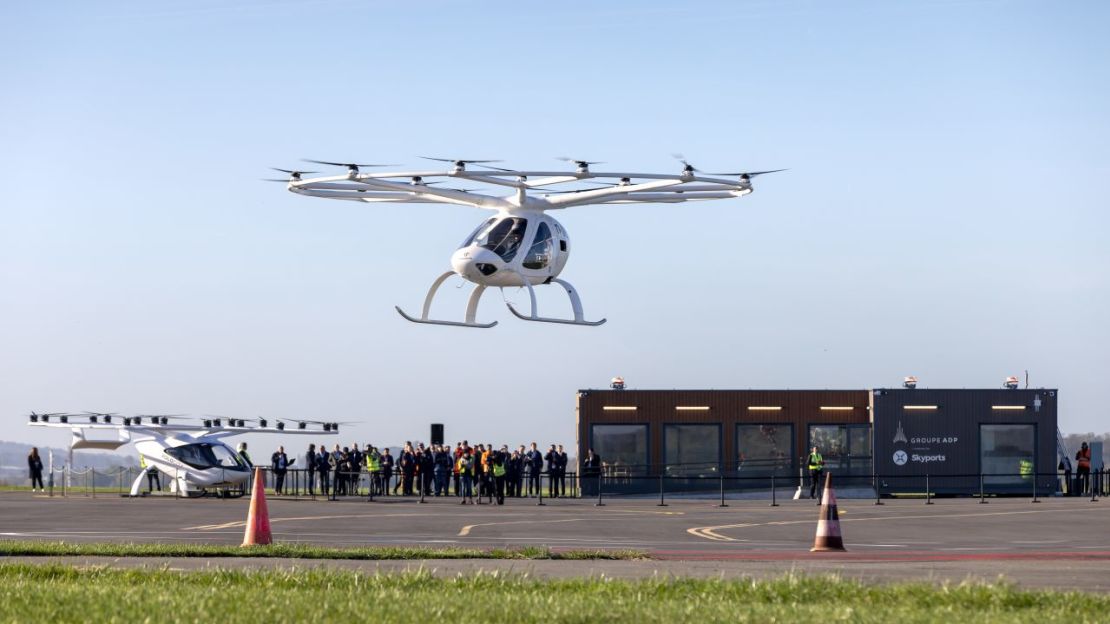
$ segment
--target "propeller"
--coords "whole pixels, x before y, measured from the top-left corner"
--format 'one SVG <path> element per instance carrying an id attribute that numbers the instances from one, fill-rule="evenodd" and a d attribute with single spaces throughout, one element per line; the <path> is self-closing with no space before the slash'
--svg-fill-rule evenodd
<path id="1" fill-rule="evenodd" d="M 557 157 L 557 160 L 575 164 L 579 171 L 582 172 L 588 171 L 589 166 L 595 164 L 604 164 L 604 161 L 591 161 L 575 159 L 563 156 L 565 157 Z"/>
<path id="2" fill-rule="evenodd" d="M 367 164 L 345 163 L 307 159 L 302 159 L 306 162 L 334 166 L 346 167 L 350 173 L 358 174 L 360 167 L 379 167 L 400 166 L 396 164 Z"/>
<path id="3" fill-rule="evenodd" d="M 283 182 L 287 183 L 291 181 L 300 181 L 303 174 L 308 174 L 318 173 L 314 171 L 289 170 L 285 169 L 272 167 L 273 170 L 288 174 L 289 174 L 289 179 L 263 179 L 267 181 Z"/>
<path id="4" fill-rule="evenodd" d="M 778 169 L 776 170 L 771 170 L 751 172 L 714 173 L 710 173 L 707 175 L 728 176 L 739 176 L 741 179 L 746 181 L 753 177 L 760 175 L 783 171 L 787 169 Z"/>
<path id="5" fill-rule="evenodd" d="M 421 158 L 434 161 L 452 163 L 457 170 L 465 170 L 466 164 L 479 164 L 501 162 L 501 160 L 491 159 L 482 160 L 478 159 L 449 159 L 434 157 L 425 157 L 421 156 Z"/>
<path id="6" fill-rule="evenodd" d="M 686 160 L 683 154 L 679 153 L 675 153 L 671 155 L 684 165 L 683 173 L 686 174 L 700 173 L 700 171 Z"/>

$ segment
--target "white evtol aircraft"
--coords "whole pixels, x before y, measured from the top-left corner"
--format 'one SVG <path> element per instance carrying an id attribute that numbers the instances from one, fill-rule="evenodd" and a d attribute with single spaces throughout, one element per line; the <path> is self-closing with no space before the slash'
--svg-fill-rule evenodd
<path id="1" fill-rule="evenodd" d="M 172 478 L 171 490 L 185 496 L 201 496 L 210 491 L 218 493 L 239 490 L 250 478 L 250 469 L 237 452 L 222 442 L 222 438 L 249 433 L 334 435 L 338 433 L 339 424 L 313 421 L 297 421 L 296 429 L 286 429 L 284 422 L 278 420 L 272 428 L 266 419 L 259 419 L 256 425 L 248 425 L 246 420 L 206 417 L 197 424 L 170 423 L 170 419 L 181 419 L 180 415 L 144 415 L 125 417 L 112 413 L 95 413 L 73 414 L 59 413 L 39 414 L 31 412 L 29 426 L 71 428 L 70 465 L 73 451 L 77 449 L 113 450 L 132 442 L 148 467 L 154 467 Z M 130 489 L 130 496 L 138 496 L 146 473 L 141 470 Z M 116 437 L 104 439 L 90 438 L 89 433 L 97 431 L 111 432 Z M 321 428 L 308 428 L 310 423 Z"/>
<path id="2" fill-rule="evenodd" d="M 599 162 L 562 158 L 576 166 L 575 171 L 522 171 L 489 166 L 497 160 L 429 159 L 453 164 L 449 171 L 413 171 L 362 173 L 359 168 L 395 166 L 314 161 L 307 162 L 346 167 L 346 175 L 311 178 L 302 176 L 317 172 L 276 169 L 290 176 L 277 182 L 286 182 L 288 190 L 302 195 L 372 203 L 444 203 L 470 206 L 496 211 L 496 215 L 483 221 L 451 256 L 451 269 L 438 277 L 429 289 L 419 319 L 395 308 L 406 319 L 413 322 L 479 328 L 492 328 L 498 322 L 480 323 L 476 321 L 477 306 L 486 287 L 523 287 L 528 289 L 531 306 L 529 314 L 522 314 L 506 301 L 511 312 L 521 320 L 594 326 L 606 321 L 585 321 L 580 297 L 569 283 L 558 278 L 569 257 L 570 243 L 566 229 L 546 212 L 581 205 L 631 203 L 670 203 L 743 197 L 752 192 L 751 178 L 780 170 L 727 173 L 703 173 L 675 154 L 684 167 L 676 175 L 626 172 L 594 173 L 589 168 Z M 429 319 L 432 302 L 439 287 L 453 274 L 475 284 L 462 322 Z M 562 286 L 570 298 L 574 319 L 539 317 L 533 286 L 552 283 Z M 427 179 L 446 178 L 510 189 L 506 196 L 473 190 L 429 186 L 440 182 Z M 467 171 L 469 164 L 480 166 L 482 171 Z M 581 187 L 586 180 L 603 186 Z"/>

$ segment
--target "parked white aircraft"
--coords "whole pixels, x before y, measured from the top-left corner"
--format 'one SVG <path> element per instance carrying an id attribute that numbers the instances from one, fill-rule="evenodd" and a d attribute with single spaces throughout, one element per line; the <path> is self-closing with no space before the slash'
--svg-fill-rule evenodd
<path id="1" fill-rule="evenodd" d="M 147 466 L 156 468 L 170 477 L 173 491 L 185 496 L 199 496 L 209 493 L 239 492 L 250 477 L 250 469 L 237 452 L 222 442 L 223 438 L 247 433 L 336 435 L 340 424 L 298 420 L 295 428 L 287 428 L 284 422 L 277 420 L 272 428 L 264 418 L 254 421 L 209 417 L 199 420 L 199 424 L 189 424 L 169 421 L 182 419 L 179 415 L 146 415 L 123 417 L 113 413 L 66 414 L 62 413 L 39 414 L 31 412 L 29 426 L 69 428 L 73 434 L 69 449 L 72 466 L 72 451 L 79 449 L 113 450 L 132 442 Z M 146 473 L 141 472 L 131 486 L 130 495 L 138 496 Z M 97 438 L 95 432 L 109 432 L 115 437 Z"/>

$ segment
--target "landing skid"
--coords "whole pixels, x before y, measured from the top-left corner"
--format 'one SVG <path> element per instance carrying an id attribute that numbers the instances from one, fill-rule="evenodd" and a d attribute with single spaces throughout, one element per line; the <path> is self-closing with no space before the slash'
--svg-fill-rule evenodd
<path id="1" fill-rule="evenodd" d="M 511 302 L 506 301 L 507 306 L 512 314 L 522 320 L 540 322 L 589 326 L 599 326 L 605 323 L 607 319 L 602 319 L 598 321 L 588 321 L 584 320 L 583 308 L 579 297 L 575 289 L 566 281 L 559 279 L 552 279 L 551 282 L 557 283 L 565 289 L 571 302 L 574 319 L 561 319 L 537 316 L 537 302 L 534 289 L 525 278 L 524 283 L 528 290 L 530 298 L 531 313 L 526 316 L 517 311 Z"/>
<path id="2" fill-rule="evenodd" d="M 405 320 L 416 323 L 461 327 L 482 328 L 491 328 L 497 325 L 497 320 L 490 323 L 476 323 L 477 308 L 481 297 L 487 287 L 483 285 L 476 286 L 469 297 L 464 321 L 454 321 L 438 320 L 429 318 L 432 303 L 439 288 L 449 277 L 456 275 L 452 270 L 444 273 L 435 280 L 429 290 L 423 306 L 421 316 L 417 318 L 407 313 L 398 306 L 394 307 Z M 521 276 L 522 282 L 528 290 L 531 306 L 529 315 L 520 314 L 510 302 L 505 302 L 512 314 L 521 320 L 539 322 L 589 326 L 598 326 L 604 324 L 607 319 L 596 321 L 585 321 L 581 301 L 576 291 L 568 282 L 558 279 L 549 280 L 564 287 L 571 302 L 574 319 L 561 319 L 538 316 L 535 291 L 528 279 Z"/>
<path id="3" fill-rule="evenodd" d="M 425 300 L 420 318 L 416 318 L 403 311 L 398 305 L 394 307 L 402 317 L 409 321 L 416 323 L 461 327 L 484 328 L 491 328 L 497 325 L 497 320 L 490 323 L 479 323 L 475 320 L 479 300 L 486 289 L 485 285 L 479 285 L 475 287 L 471 294 L 467 305 L 465 318 L 464 322 L 429 319 L 432 302 L 437 291 L 445 280 L 456 274 L 452 271 L 447 271 L 437 278 L 430 288 Z"/>

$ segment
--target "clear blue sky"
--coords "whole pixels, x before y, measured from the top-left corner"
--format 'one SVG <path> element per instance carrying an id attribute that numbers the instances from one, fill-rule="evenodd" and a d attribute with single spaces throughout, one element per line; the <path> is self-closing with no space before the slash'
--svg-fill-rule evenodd
<path id="1" fill-rule="evenodd" d="M 116 410 L 363 421 L 343 441 L 388 443 L 426 437 L 429 422 L 446 422 L 450 439 L 574 443 L 575 389 L 604 386 L 617 373 L 639 388 L 860 388 L 897 385 L 907 373 L 934 387 L 998 387 L 1005 376 L 1029 369 L 1033 386 L 1059 386 L 1064 431 L 1106 431 L 1110 296 L 1110 36 L 1110 5 L 1100 2 L 507 2 L 503 3 L 204 2 L 13 2 L 0 5 L 0 146 L 0 415 L 5 439 L 62 444 L 68 437 L 23 427 L 28 410 Z M 675 169 L 674 151 L 707 170 L 791 168 L 758 180 L 756 194 L 737 200 L 688 205 L 584 207 L 559 214 L 576 246 L 563 276 L 580 289 L 588 316 L 610 318 L 597 329 L 522 323 L 510 318 L 495 291 L 486 297 L 479 315 L 502 323 L 489 331 L 416 326 L 397 317 L 393 304 L 416 309 L 452 250 L 485 213 L 461 207 L 375 206 L 300 197 L 258 179 L 308 158 L 420 164 L 417 155 L 505 159 L 515 167 L 552 167 L 559 155 L 602 160 L 627 170 Z M 449 289 L 441 314 L 461 315 L 465 291 Z M 543 293 L 542 302 L 563 307 L 556 293 Z"/>

